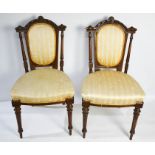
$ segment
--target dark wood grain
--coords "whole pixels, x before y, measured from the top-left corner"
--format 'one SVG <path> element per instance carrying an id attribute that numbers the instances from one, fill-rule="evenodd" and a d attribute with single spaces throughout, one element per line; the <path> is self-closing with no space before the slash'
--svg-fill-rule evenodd
<path id="1" fill-rule="evenodd" d="M 138 118 L 140 114 L 141 110 L 140 109 L 142 108 L 143 104 L 135 106 L 134 112 L 133 116 L 134 114 L 132 124 L 130 132 L 130 139 L 131 141 L 134 134 L 135 134 L 135 130 Z"/>
<path id="2" fill-rule="evenodd" d="M 128 30 L 129 33 L 132 33 L 130 35 L 130 39 L 129 44 L 127 56 L 126 60 L 125 69 L 124 73 L 127 73 L 129 64 L 130 57 L 132 44 L 133 36 L 133 34 L 138 30 L 136 28 L 132 27 L 131 26 Z"/>
<path id="3" fill-rule="evenodd" d="M 24 66 L 25 72 L 28 72 L 29 71 L 28 68 L 27 60 L 25 52 L 23 40 L 22 35 L 22 31 L 21 33 L 20 29 L 23 30 L 23 28 L 19 26 L 19 27 L 16 28 L 16 31 L 19 32 L 19 36 L 21 47 L 22 54 Z"/>
<path id="4" fill-rule="evenodd" d="M 82 102 L 82 106 L 83 118 L 83 129 L 82 130 L 83 134 L 83 138 L 87 137 L 86 136 L 87 128 L 87 121 L 89 110 L 89 106 L 90 106 L 89 102 L 83 100 Z"/>
<path id="5" fill-rule="evenodd" d="M 89 26 L 87 29 L 88 33 L 89 43 L 89 73 L 92 73 L 93 72 L 93 68 L 92 55 L 92 35 L 93 27 Z"/>
<path id="6" fill-rule="evenodd" d="M 67 27 L 61 24 L 59 27 L 59 29 L 61 32 L 61 46 L 60 59 L 60 70 L 63 71 L 64 61 L 64 32 L 66 28 Z"/>
<path id="7" fill-rule="evenodd" d="M 21 118 L 21 105 L 17 103 L 19 102 L 16 102 L 12 101 L 12 105 L 13 105 L 16 117 L 18 127 L 18 131 L 20 136 L 21 139 L 22 137 L 22 132 L 23 132 Z"/>
<path id="8" fill-rule="evenodd" d="M 72 114 L 73 108 L 74 98 L 70 99 L 67 99 L 66 101 L 68 116 L 68 123 L 69 135 L 72 135 L 72 127 L 73 129 L 72 122 Z"/>

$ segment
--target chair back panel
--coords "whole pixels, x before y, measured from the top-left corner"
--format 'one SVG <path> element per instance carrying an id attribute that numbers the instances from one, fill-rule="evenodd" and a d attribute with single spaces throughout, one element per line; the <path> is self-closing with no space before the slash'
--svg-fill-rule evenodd
<path id="1" fill-rule="evenodd" d="M 56 32 L 55 28 L 50 25 L 46 23 L 35 23 L 37 24 L 33 24 L 29 29 L 27 33 L 28 43 L 30 56 L 33 63 L 40 65 L 48 65 L 52 63 L 55 59 L 56 55 Z"/>
<path id="2" fill-rule="evenodd" d="M 97 31 L 96 36 L 96 57 L 99 64 L 104 66 L 107 67 L 112 67 L 116 66 L 120 63 L 123 56 L 124 50 L 124 46 L 126 42 L 126 34 L 124 30 L 120 25 L 116 24 L 107 24 L 105 25 L 104 25 Z"/>
<path id="3" fill-rule="evenodd" d="M 112 16 L 108 18 L 100 22 L 95 26 L 94 27 L 90 25 L 87 28 L 89 44 L 89 73 L 103 69 L 108 68 L 113 68 L 117 70 L 118 71 L 123 71 L 123 68 L 124 68 L 124 72 L 127 73 L 129 62 L 133 37 L 133 34 L 138 30 L 132 26 L 128 28 L 120 21 L 114 19 Z M 123 66 L 124 57 L 126 56 L 126 62 L 124 66 L 124 67 Z M 126 49 L 127 43 L 128 41 L 128 47 L 126 55 L 125 56 Z"/>
<path id="4" fill-rule="evenodd" d="M 30 21 L 24 26 L 25 27 L 21 26 L 16 27 L 16 32 L 18 32 L 21 46 L 21 48 L 23 59 L 24 64 L 25 72 L 27 72 L 31 70 L 37 69 L 37 67 L 51 67 L 63 71 L 64 61 L 64 32 L 66 28 L 66 26 L 62 24 L 58 26 L 57 24 L 52 21 L 48 19 L 46 19 L 41 16 L 37 17 L 39 18 Z M 60 42 L 59 40 L 60 37 Z M 59 49 L 60 46 L 60 51 Z"/>

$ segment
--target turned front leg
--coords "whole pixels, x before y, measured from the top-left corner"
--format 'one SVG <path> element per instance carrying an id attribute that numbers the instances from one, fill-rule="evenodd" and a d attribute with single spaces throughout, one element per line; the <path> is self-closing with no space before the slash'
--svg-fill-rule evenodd
<path id="1" fill-rule="evenodd" d="M 86 128 L 87 124 L 87 120 L 89 111 L 89 103 L 84 101 L 82 101 L 82 105 L 83 117 L 83 129 L 82 130 L 83 134 L 83 138 L 85 138 L 87 130 L 87 126 Z"/>
<path id="2" fill-rule="evenodd" d="M 135 106 L 135 107 L 134 111 L 133 116 L 134 114 L 132 124 L 130 132 L 130 140 L 132 140 L 134 133 L 135 135 L 135 130 L 138 119 L 139 116 L 141 111 L 140 109 L 142 108 L 142 105 L 138 105 L 140 106 Z"/>
<path id="3" fill-rule="evenodd" d="M 21 118 L 21 105 L 15 105 L 13 104 L 14 109 L 16 117 L 18 127 L 18 131 L 19 133 L 21 139 L 22 137 L 22 132 L 23 132 Z"/>
<path id="4" fill-rule="evenodd" d="M 72 115 L 73 105 L 74 99 L 67 99 L 66 102 L 67 106 L 68 118 L 68 123 L 69 135 L 72 135 L 72 127 L 73 129 L 72 122 Z"/>

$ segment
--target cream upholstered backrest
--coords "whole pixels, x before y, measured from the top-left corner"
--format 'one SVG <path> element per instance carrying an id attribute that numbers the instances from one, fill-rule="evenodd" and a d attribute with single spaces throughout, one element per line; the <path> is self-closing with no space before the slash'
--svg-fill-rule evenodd
<path id="1" fill-rule="evenodd" d="M 126 40 L 126 34 L 123 27 L 120 25 L 116 23 L 112 23 L 114 24 L 106 24 L 100 27 L 96 34 L 96 56 L 97 62 L 101 65 L 105 66 L 106 67 L 112 67 L 116 66 L 121 62 L 124 52 L 124 48 Z"/>
<path id="2" fill-rule="evenodd" d="M 29 29 L 27 33 L 28 44 L 29 46 L 29 51 L 32 62 L 38 65 L 48 65 L 52 63 L 55 59 L 56 55 L 56 32 L 55 28 L 50 25 L 47 23 L 34 23 Z"/>

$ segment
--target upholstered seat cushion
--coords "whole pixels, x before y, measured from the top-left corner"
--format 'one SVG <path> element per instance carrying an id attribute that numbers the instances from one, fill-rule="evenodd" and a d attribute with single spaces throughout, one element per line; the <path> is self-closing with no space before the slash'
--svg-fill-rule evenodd
<path id="1" fill-rule="evenodd" d="M 82 87 L 82 97 L 85 101 L 89 101 L 91 104 L 100 105 L 122 105 L 122 106 L 126 105 L 130 105 L 141 104 L 144 98 L 144 92 L 143 90 L 137 82 L 130 76 L 124 73 L 116 71 L 98 71 L 90 74 L 84 79 Z"/>
<path id="2" fill-rule="evenodd" d="M 68 76 L 63 72 L 55 69 L 47 68 L 45 69 L 40 69 L 31 71 L 25 74 L 20 78 L 18 79 L 13 87 L 11 92 L 11 96 L 13 101 L 19 100 L 22 103 L 45 103 L 58 102 L 65 101 L 65 99 L 73 97 L 74 93 L 74 91 L 72 83 Z"/>

